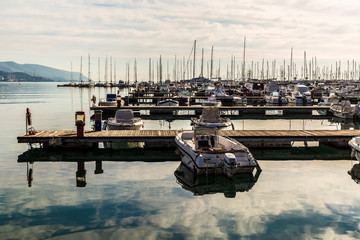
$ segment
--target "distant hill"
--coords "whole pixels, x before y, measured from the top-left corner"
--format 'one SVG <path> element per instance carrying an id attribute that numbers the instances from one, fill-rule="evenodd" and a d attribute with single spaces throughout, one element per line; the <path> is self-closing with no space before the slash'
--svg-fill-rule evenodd
<path id="1" fill-rule="evenodd" d="M 47 81 L 70 81 L 71 79 L 71 72 L 45 66 L 41 65 L 33 64 L 20 64 L 13 62 L 9 61 L 7 62 L 0 62 L 0 71 L 8 73 L 17 73 L 16 76 L 19 73 L 25 73 L 31 76 L 32 78 L 33 79 L 39 77 L 39 79 L 47 79 Z M 80 74 L 76 72 L 73 72 L 72 75 L 74 81 L 78 81 L 79 79 Z M 85 81 L 87 81 L 87 79 L 83 74 L 81 78 Z M 24 78 L 27 79 L 29 78 Z M 26 81 L 28 80 L 23 80 Z"/>
<path id="2" fill-rule="evenodd" d="M 19 72 L 14 72 L 12 73 L 0 71 L 0 81 L 10 81 L 29 82 L 46 82 L 53 81 L 46 78 L 40 77 L 35 77 L 25 73 Z"/>

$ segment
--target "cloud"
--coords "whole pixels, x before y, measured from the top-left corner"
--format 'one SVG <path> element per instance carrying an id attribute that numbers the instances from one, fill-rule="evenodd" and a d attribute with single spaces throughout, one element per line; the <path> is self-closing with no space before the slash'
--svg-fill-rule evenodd
<path id="1" fill-rule="evenodd" d="M 205 47 L 207 60 L 211 46 L 215 47 L 216 59 L 222 58 L 224 64 L 230 60 L 231 54 L 241 58 L 243 37 L 247 36 L 247 59 L 257 61 L 263 59 L 289 59 L 290 48 L 294 47 L 294 61 L 301 61 L 305 49 L 309 56 L 316 56 L 326 63 L 356 58 L 353 53 L 360 50 L 356 40 L 360 37 L 358 29 L 360 19 L 356 11 L 360 4 L 353 0 L 344 2 L 319 0 L 311 1 L 287 1 L 283 2 L 258 0 L 234 1 L 162 1 L 158 0 L 150 1 L 143 0 L 139 1 L 71 1 L 51 2 L 39 0 L 29 2 L 5 0 L 0 3 L 2 18 L 6 20 L 0 27 L 4 37 L 0 43 L 3 50 L 2 60 L 15 60 L 21 63 L 25 61 L 43 64 L 45 59 L 54 67 L 68 66 L 70 61 L 77 61 L 80 55 L 86 55 L 90 52 L 92 56 L 103 57 L 107 54 L 119 59 L 138 57 L 139 61 L 139 70 L 145 79 L 148 71 L 145 63 L 141 65 L 141 58 L 154 58 L 162 54 L 164 58 L 173 58 L 174 55 L 188 57 L 194 39 L 198 40 L 198 48 Z"/>

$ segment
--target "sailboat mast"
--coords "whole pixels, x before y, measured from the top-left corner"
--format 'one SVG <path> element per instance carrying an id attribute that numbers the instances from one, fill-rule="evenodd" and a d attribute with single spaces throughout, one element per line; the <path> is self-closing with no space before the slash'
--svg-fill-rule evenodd
<path id="1" fill-rule="evenodd" d="M 244 43 L 243 52 L 243 56 L 242 71 L 242 79 L 244 82 L 245 78 L 245 56 L 246 42 L 246 37 L 244 37 Z"/>
<path id="2" fill-rule="evenodd" d="M 290 65 L 288 75 L 288 79 L 289 81 L 292 80 L 292 68 L 293 62 L 292 64 L 293 56 L 293 47 L 291 48 L 291 52 Z"/>
<path id="3" fill-rule="evenodd" d="M 72 65 L 72 61 L 71 64 L 71 79 L 70 79 L 72 83 L 73 79 L 73 74 Z"/>
<path id="4" fill-rule="evenodd" d="M 100 57 L 98 57 L 98 80 L 100 84 Z"/>
<path id="5" fill-rule="evenodd" d="M 193 80 L 195 77 L 195 71 L 196 63 L 195 65 L 196 51 L 196 39 L 194 42 L 194 48 L 193 63 Z"/>
<path id="6" fill-rule="evenodd" d="M 201 66 L 201 77 L 203 77 L 203 67 L 204 53 L 204 48 L 202 48 L 202 53 Z"/>
<path id="7" fill-rule="evenodd" d="M 88 54 L 88 79 L 89 83 L 91 83 L 90 72 L 90 54 Z"/>
<path id="8" fill-rule="evenodd" d="M 81 84 L 82 82 L 82 55 L 81 58 L 80 67 L 80 71 L 79 80 Z"/>
<path id="9" fill-rule="evenodd" d="M 160 86 L 162 83 L 162 65 L 161 56 L 160 54 L 159 67 L 159 76 Z"/>
<path id="10" fill-rule="evenodd" d="M 210 72 L 210 81 L 212 79 L 213 75 L 213 47 L 212 45 L 211 53 L 211 57 Z"/>
<path id="11" fill-rule="evenodd" d="M 151 58 L 149 58 L 149 83 L 151 83 Z"/>

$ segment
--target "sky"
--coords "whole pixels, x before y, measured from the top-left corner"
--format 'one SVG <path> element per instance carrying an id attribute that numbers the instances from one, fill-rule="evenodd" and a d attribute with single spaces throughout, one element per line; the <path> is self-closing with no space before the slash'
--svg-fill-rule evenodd
<path id="1" fill-rule="evenodd" d="M 190 57 L 194 41 L 197 41 L 197 76 L 200 68 L 201 49 L 204 48 L 204 72 L 208 71 L 205 66 L 210 60 L 211 47 L 214 46 L 214 60 L 217 64 L 221 61 L 221 71 L 224 75 L 233 55 L 237 65 L 242 62 L 244 40 L 246 36 L 246 63 L 266 61 L 277 61 L 278 67 L 284 60 L 289 63 L 292 47 L 294 60 L 301 69 L 305 50 L 308 61 L 316 57 L 318 66 L 335 66 L 336 61 L 340 61 L 344 69 L 347 65 L 347 61 L 358 61 L 360 31 L 360 2 L 356 0 L 339 1 L 331 0 L 225 0 L 221 1 L 209 0 L 152 0 L 57 0 L 53 1 L 43 0 L 1 0 L 0 7 L 1 24 L 0 61 L 14 61 L 21 64 L 28 63 L 44 65 L 65 70 L 79 71 L 81 56 L 84 75 L 88 73 L 88 57 L 90 53 L 90 68 L 93 78 L 98 78 L 98 62 L 100 57 L 100 73 L 102 78 L 105 71 L 105 57 L 112 57 L 118 78 L 126 78 L 126 62 L 130 64 L 130 74 L 134 75 L 134 64 L 136 58 L 138 79 L 148 79 L 150 57 L 155 68 L 161 54 L 165 78 L 173 71 L 173 63 L 175 58 L 187 61 Z"/>

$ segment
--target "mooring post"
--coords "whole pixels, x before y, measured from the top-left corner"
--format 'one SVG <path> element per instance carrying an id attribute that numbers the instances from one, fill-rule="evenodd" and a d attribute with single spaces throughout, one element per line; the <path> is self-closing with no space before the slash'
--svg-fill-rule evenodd
<path id="1" fill-rule="evenodd" d="M 95 131 L 101 131 L 102 129 L 102 115 L 103 111 L 101 110 L 95 110 Z"/>
<path id="2" fill-rule="evenodd" d="M 85 133 L 85 112 L 83 111 L 77 111 L 75 115 L 75 124 L 77 128 L 77 137 L 84 137 Z"/>

